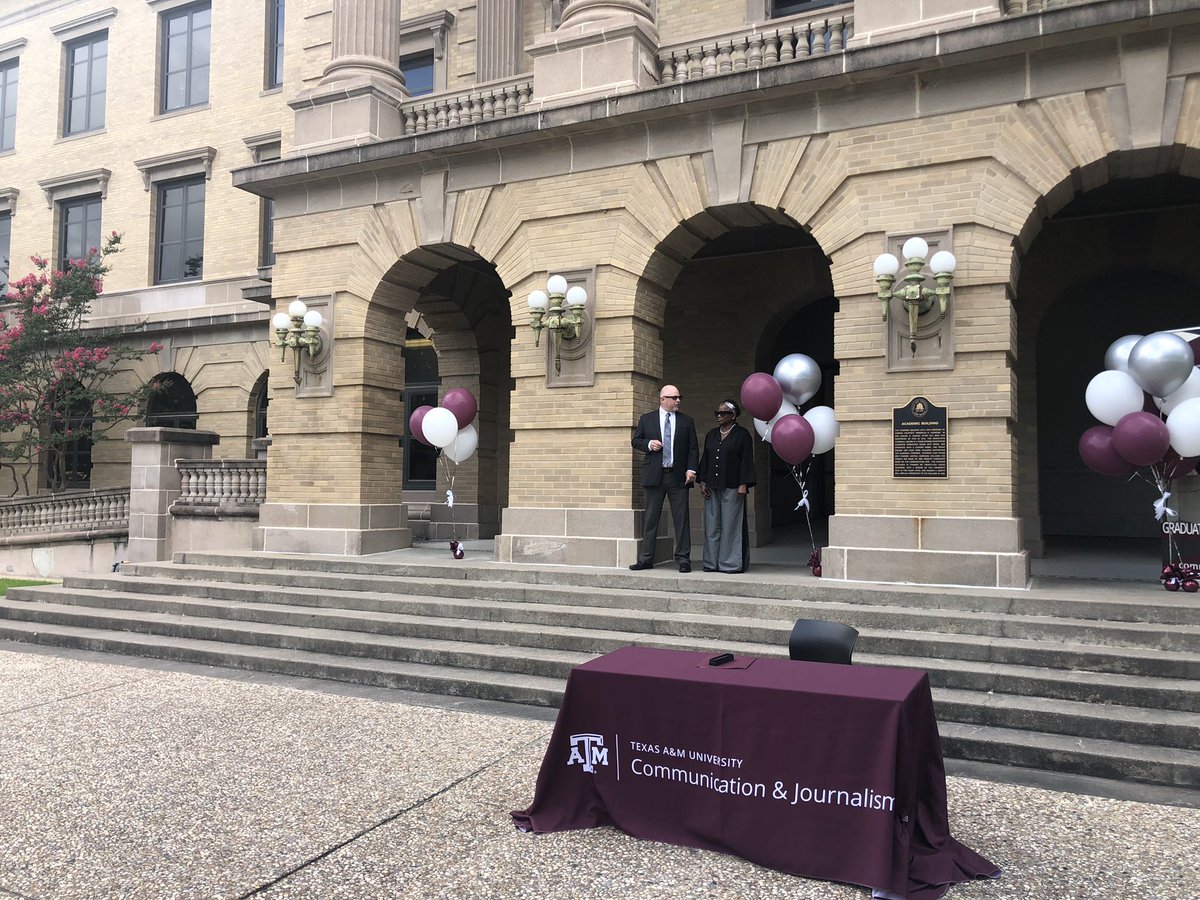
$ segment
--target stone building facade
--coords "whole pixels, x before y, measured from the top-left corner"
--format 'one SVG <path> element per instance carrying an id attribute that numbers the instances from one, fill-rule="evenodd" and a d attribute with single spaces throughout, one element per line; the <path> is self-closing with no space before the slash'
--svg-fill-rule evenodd
<path id="1" fill-rule="evenodd" d="M 1088 420 L 1082 393 L 1114 337 L 1194 324 L 1200 264 L 1200 0 L 986 0 L 696 3 L 679 0 L 483 0 L 453 4 L 382 0 L 292 0 L 287 5 L 281 89 L 265 90 L 259 75 L 269 16 L 212 5 L 212 115 L 149 116 L 149 94 L 128 133 L 111 128 L 113 153 L 194 165 L 187 148 L 213 148 L 203 278 L 163 305 L 188 313 L 239 286 L 283 310 L 297 297 L 324 315 L 322 352 L 312 359 L 268 354 L 262 309 L 234 298 L 203 352 L 222 400 L 205 424 L 224 435 L 256 366 L 270 366 L 270 449 L 261 528 L 265 550 L 362 554 L 408 545 L 418 499 L 430 510 L 429 535 L 495 538 L 498 559 L 529 563 L 622 566 L 634 560 L 642 503 L 629 429 L 665 381 L 682 387 L 684 409 L 707 429 L 714 405 L 791 351 L 812 355 L 825 374 L 820 401 L 835 408 L 842 430 L 835 450 L 814 460 L 806 481 L 814 513 L 828 525 L 825 577 L 1022 587 L 1047 535 L 1145 535 L 1153 524 L 1136 489 L 1086 472 L 1073 449 Z M 480 449 L 469 462 L 439 469 L 434 490 L 405 489 L 406 350 L 417 335 L 433 345 L 440 391 L 467 386 L 479 398 Z M 898 299 L 883 319 L 871 262 L 915 235 L 959 259 L 947 310 L 922 312 L 914 336 Z M 895 477 L 892 413 L 919 396 L 947 411 L 946 477 Z M 577 341 L 534 340 L 526 297 L 556 273 L 588 290 L 587 324 Z M 763 544 L 799 527 L 796 482 L 761 445 L 753 540 Z M 0 60 L 17 53 L 25 92 L 28 53 L 56 15 L 0 18 Z M 251 280 L 259 198 L 274 204 L 274 259 L 269 286 Z M 179 3 L 130 0 L 116 14 L 154 30 Z M 147 304 L 160 290 L 143 287 L 149 260 L 134 258 L 113 281 Z M 0 159 L 0 188 L 31 190 L 7 173 L 23 149 Z M 217 70 L 253 81 L 219 98 Z M 114 160 L 109 193 L 139 171 Z M 99 13 L 80 2 L 60 4 L 63 20 Z M 45 153 L 71 152 L 48 132 Z M 438 502 L 453 478 L 454 508 Z M 253 320 L 255 341 L 232 332 Z"/>

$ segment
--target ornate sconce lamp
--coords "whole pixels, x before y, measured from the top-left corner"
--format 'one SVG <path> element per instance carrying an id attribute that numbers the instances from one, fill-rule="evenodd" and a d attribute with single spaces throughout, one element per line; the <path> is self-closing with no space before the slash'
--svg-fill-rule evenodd
<path id="1" fill-rule="evenodd" d="M 891 300 L 895 297 L 902 301 L 908 313 L 910 347 L 914 357 L 916 353 L 916 337 L 918 317 L 931 309 L 935 300 L 939 303 L 941 321 L 945 319 L 953 277 L 957 262 L 953 254 L 944 250 L 935 253 L 928 263 L 938 286 L 932 289 L 922 286 L 927 276 L 922 272 L 929 249 L 926 241 L 919 237 L 910 237 L 903 246 L 904 266 L 908 271 L 903 277 L 903 285 L 893 292 L 892 287 L 901 268 L 900 261 L 890 253 L 879 255 L 874 262 L 874 272 L 881 304 L 883 321 L 887 322 Z"/>
<path id="2" fill-rule="evenodd" d="M 310 358 L 315 357 L 322 350 L 322 338 L 320 334 L 323 318 L 318 310 L 310 310 L 303 301 L 296 299 L 289 306 L 287 312 L 276 313 L 271 322 L 274 332 L 273 345 L 281 349 L 281 361 L 285 360 L 288 348 L 293 349 L 295 360 L 295 383 L 300 384 L 300 365 L 302 356 L 306 351 Z"/>
<path id="3" fill-rule="evenodd" d="M 529 294 L 528 303 L 532 317 L 531 326 L 535 335 L 535 347 L 540 345 L 540 334 L 543 329 L 549 329 L 554 352 L 555 372 L 561 374 L 561 362 L 560 349 L 563 341 L 572 341 L 581 337 L 586 321 L 587 291 L 578 285 L 568 288 L 566 279 L 560 275 L 553 275 L 547 281 L 547 291 L 535 290 Z M 563 308 L 564 299 L 569 310 Z"/>

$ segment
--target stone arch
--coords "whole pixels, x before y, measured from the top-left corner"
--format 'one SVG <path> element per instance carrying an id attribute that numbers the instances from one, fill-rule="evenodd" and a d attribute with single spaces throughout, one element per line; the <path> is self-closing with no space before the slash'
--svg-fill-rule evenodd
<path id="1" fill-rule="evenodd" d="M 404 495 L 414 522 L 429 516 L 424 536 L 433 539 L 491 538 L 499 531 L 499 516 L 507 500 L 509 421 L 507 397 L 511 388 L 510 357 L 512 330 L 509 294 L 492 263 L 469 248 L 450 243 L 420 246 L 404 254 L 385 271 L 372 292 L 362 328 L 377 353 L 390 358 L 394 375 L 378 384 L 380 411 L 400 436 L 409 411 L 402 410 L 399 394 L 405 381 L 400 350 L 409 326 L 431 339 L 438 358 L 441 397 L 451 388 L 465 387 L 477 397 L 480 409 L 475 425 L 479 435 L 479 449 L 471 459 L 456 465 L 443 459 L 438 466 L 437 489 L 433 496 Z M 449 507 L 446 491 L 453 489 L 454 507 Z M 397 447 L 397 467 L 403 468 Z"/>
<path id="2" fill-rule="evenodd" d="M 1194 298 L 1200 291 L 1200 262 L 1194 250 L 1200 239 L 1200 149 L 1178 145 L 1109 153 L 1076 169 L 1039 197 L 1013 240 L 1011 291 L 1016 318 L 1017 448 L 1017 504 L 1028 548 L 1037 556 L 1045 551 L 1047 538 L 1153 538 L 1155 531 L 1144 484 L 1122 484 L 1087 471 L 1072 446 L 1084 428 L 1095 424 L 1082 401 L 1087 382 L 1102 369 L 1104 348 L 1119 335 L 1195 325 Z M 1062 346 L 1070 338 L 1069 354 Z"/>
<path id="3" fill-rule="evenodd" d="M 815 237 L 804 226 L 778 208 L 749 203 L 706 208 L 680 222 L 652 250 L 640 290 L 649 333 L 661 346 L 661 368 L 649 365 L 636 385 L 643 408 L 653 408 L 660 381 L 679 385 L 685 396 L 684 410 L 695 416 L 701 438 L 712 425 L 711 409 L 724 398 L 736 398 L 742 381 L 753 371 L 772 371 L 777 360 L 791 351 L 811 354 L 827 370 L 821 394 L 806 405 L 833 404 L 833 375 L 837 372 L 833 339 L 834 288 L 828 258 Z M 760 482 L 752 497 L 751 545 L 770 543 L 779 527 L 803 524 L 789 517 L 800 492 L 788 469 L 763 442 L 758 442 L 755 460 Z M 821 483 L 832 512 L 833 460 L 821 461 Z M 694 542 L 703 542 L 701 500 L 695 499 Z M 747 413 L 740 422 L 753 432 L 753 421 Z"/>

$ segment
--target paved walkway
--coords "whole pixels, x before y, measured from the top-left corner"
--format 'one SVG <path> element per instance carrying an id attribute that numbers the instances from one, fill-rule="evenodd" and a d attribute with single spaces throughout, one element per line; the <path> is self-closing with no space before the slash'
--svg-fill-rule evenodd
<path id="1" fill-rule="evenodd" d="M 446 699 L 196 668 L 6 644 L 0 647 L 0 898 L 371 898 L 643 898 L 647 899 L 868 898 L 866 890 L 794 878 L 722 855 L 635 840 L 613 829 L 538 836 L 516 833 L 507 812 L 528 805 L 551 726 L 552 713 Z M 952 899 L 1200 898 L 1200 810 L 1098 798 L 952 777 L 949 795 L 953 833 L 1004 868 L 1002 879 L 952 888 Z"/>

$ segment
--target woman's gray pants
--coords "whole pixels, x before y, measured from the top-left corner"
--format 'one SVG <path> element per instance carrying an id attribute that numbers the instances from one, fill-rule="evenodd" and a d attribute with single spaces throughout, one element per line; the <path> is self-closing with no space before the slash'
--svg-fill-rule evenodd
<path id="1" fill-rule="evenodd" d="M 705 536 L 703 563 L 705 569 L 716 569 L 726 572 L 740 572 L 743 567 L 743 525 L 746 495 L 738 493 L 737 488 L 713 490 L 705 502 L 704 514 Z"/>

